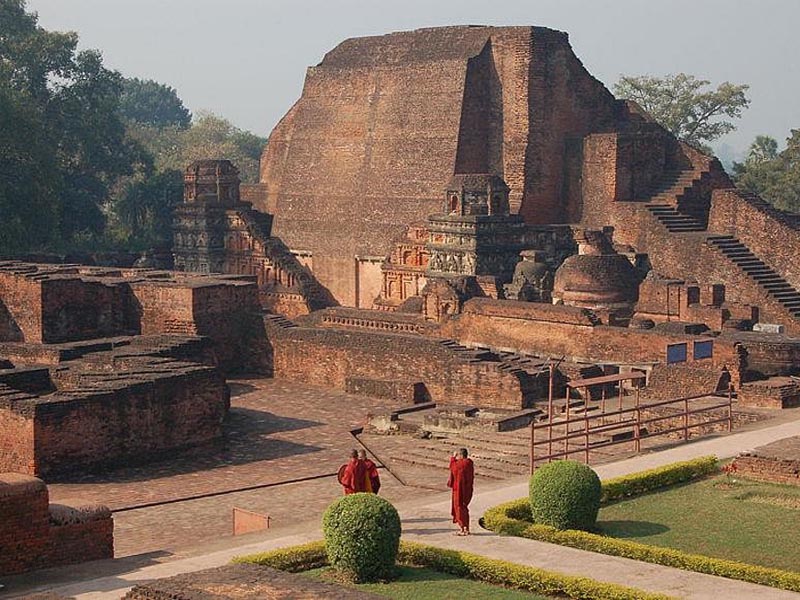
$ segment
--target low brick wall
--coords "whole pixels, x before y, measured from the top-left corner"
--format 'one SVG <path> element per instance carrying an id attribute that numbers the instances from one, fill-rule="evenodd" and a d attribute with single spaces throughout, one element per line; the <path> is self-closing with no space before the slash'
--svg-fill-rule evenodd
<path id="1" fill-rule="evenodd" d="M 734 460 L 737 472 L 741 476 L 762 481 L 800 486 L 800 459 L 783 459 L 775 457 L 764 457 L 747 453 L 739 456 Z"/>
<path id="2" fill-rule="evenodd" d="M 40 479 L 16 473 L 0 473 L 0 575 L 11 575 L 33 570 L 113 557 L 113 519 L 107 507 L 58 504 L 48 504 L 49 497 L 47 487 Z"/>
<path id="3" fill-rule="evenodd" d="M 787 378 L 780 378 L 776 381 L 764 381 L 750 382 L 742 385 L 737 394 L 739 405 L 744 406 L 761 408 L 782 409 L 800 406 L 800 387 Z"/>
<path id="4" fill-rule="evenodd" d="M 323 327 L 293 327 L 283 329 L 273 326 L 270 331 L 270 339 L 273 346 L 275 377 L 346 390 L 349 381 L 422 382 L 427 392 L 424 398 L 439 403 L 518 409 L 525 407 L 534 388 L 527 375 L 511 373 L 498 368 L 499 363 L 480 360 L 443 344 L 438 340 L 411 334 L 388 334 L 358 330 L 345 330 Z"/>

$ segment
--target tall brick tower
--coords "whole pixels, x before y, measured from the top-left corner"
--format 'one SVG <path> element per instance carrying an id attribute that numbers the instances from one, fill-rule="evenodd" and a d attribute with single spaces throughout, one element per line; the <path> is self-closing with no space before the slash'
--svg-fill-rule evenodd
<path id="1" fill-rule="evenodd" d="M 184 175 L 184 202 L 176 208 L 174 219 L 173 251 L 176 270 L 181 270 L 206 273 L 213 272 L 224 272 L 225 254 L 225 233 L 228 227 L 226 211 L 237 206 L 240 202 L 239 191 L 240 180 L 238 170 L 229 160 L 201 160 L 193 163 L 186 168 Z"/>

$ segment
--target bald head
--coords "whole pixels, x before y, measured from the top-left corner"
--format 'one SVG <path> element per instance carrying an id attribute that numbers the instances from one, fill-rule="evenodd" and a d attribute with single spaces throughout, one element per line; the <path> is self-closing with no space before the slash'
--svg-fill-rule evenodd
<path id="1" fill-rule="evenodd" d="M 459 455 L 462 459 L 468 457 L 468 452 L 466 448 L 461 448 L 459 451 Z"/>
<path id="2" fill-rule="evenodd" d="M 358 458 L 358 452 L 356 449 L 352 449 L 350 455 L 351 458 L 356 459 Z"/>
<path id="3" fill-rule="evenodd" d="M 364 460 L 366 460 L 367 456 L 367 454 L 366 450 L 362 449 L 359 449 L 358 452 L 358 458 Z"/>

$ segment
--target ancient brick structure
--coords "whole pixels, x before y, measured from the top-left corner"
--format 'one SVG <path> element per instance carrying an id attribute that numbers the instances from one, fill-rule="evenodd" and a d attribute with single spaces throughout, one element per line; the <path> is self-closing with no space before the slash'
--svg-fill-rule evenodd
<path id="1" fill-rule="evenodd" d="M 257 208 L 274 215 L 274 233 L 291 248 L 312 254 L 314 274 L 342 304 L 361 307 L 358 290 L 370 289 L 369 302 L 381 291 L 380 262 L 374 264 L 372 257 L 386 257 L 393 241 L 409 225 L 440 211 L 440 193 L 454 174 L 487 173 L 501 176 L 509 186 L 511 211 L 530 223 L 561 223 L 577 220 L 580 206 L 580 139 L 589 132 L 613 128 L 619 109 L 612 95 L 587 73 L 570 48 L 566 34 L 539 27 L 464 27 L 428 29 L 347 40 L 328 53 L 320 64 L 308 70 L 302 96 L 272 132 L 262 157 L 261 182 L 251 195 Z"/>
<path id="2" fill-rule="evenodd" d="M 377 294 L 380 307 L 394 307 L 414 286 L 407 277 L 380 267 L 398 237 L 409 225 L 441 212 L 439 194 L 451 179 L 482 172 L 506 181 L 511 215 L 521 217 L 528 226 L 573 223 L 591 229 L 613 228 L 615 248 L 626 256 L 638 258 L 661 277 L 700 286 L 725 285 L 727 306 L 697 304 L 684 315 L 721 327 L 746 327 L 748 320 L 782 324 L 788 333 L 800 334 L 800 273 L 793 259 L 798 242 L 799 220 L 735 190 L 718 161 L 675 139 L 632 102 L 617 100 L 582 68 L 563 33 L 536 27 L 446 27 L 347 40 L 328 53 L 320 64 L 309 69 L 302 96 L 273 131 L 262 158 L 261 183 L 246 190 L 256 207 L 274 216 L 274 234 L 280 237 L 342 304 L 369 308 Z M 471 256 L 456 251 L 432 258 L 433 270 L 472 271 Z M 505 288 L 484 280 L 478 283 L 485 295 L 504 296 Z M 444 217 L 432 219 L 433 229 L 445 227 L 451 211 L 447 205 Z M 549 250 L 528 237 L 523 250 Z M 455 193 L 458 217 L 470 212 Z M 553 261 L 549 254 L 546 262 L 554 272 L 565 256 Z M 504 277 L 513 266 L 499 267 Z M 520 298 L 512 285 L 508 294 Z"/>
<path id="3" fill-rule="evenodd" d="M 113 523 L 110 511 L 102 506 L 49 504 L 47 487 L 40 479 L 16 473 L 0 473 L 0 575 L 10 575 L 32 570 L 113 557 Z"/>
<path id="4" fill-rule="evenodd" d="M 309 271 L 304 256 L 297 257 L 278 239 L 271 236 L 272 219 L 270 215 L 253 210 L 250 204 L 240 199 L 238 170 L 227 160 L 205 160 L 193 163 L 186 169 L 184 202 L 176 208 L 173 247 L 175 268 L 181 272 L 241 274 L 254 277 L 258 283 L 260 299 L 265 308 L 292 316 L 304 314 L 332 303 L 324 289 L 320 287 Z"/>
<path id="5" fill-rule="evenodd" d="M 184 447 L 206 443 L 219 438 L 229 403 L 229 392 L 222 374 L 230 371 L 268 372 L 272 361 L 262 325 L 257 286 L 252 278 L 185 274 L 135 269 L 116 269 L 70 265 L 42 265 L 0 261 L 0 302 L 4 308 L 0 339 L 0 470 L 55 477 L 77 470 L 95 469 L 122 462 L 144 462 Z"/>
<path id="6" fill-rule="evenodd" d="M 427 228 L 421 225 L 410 225 L 396 242 L 392 251 L 381 267 L 383 282 L 380 294 L 375 300 L 373 307 L 380 310 L 394 311 L 407 300 L 420 296 L 426 282 L 425 273 L 428 265 L 429 255 L 426 245 L 429 238 L 429 233 Z"/>
<path id="7" fill-rule="evenodd" d="M 800 437 L 791 437 L 756 448 L 752 451 L 741 454 L 733 461 L 738 473 L 745 477 L 775 483 L 794 485 L 800 485 Z"/>

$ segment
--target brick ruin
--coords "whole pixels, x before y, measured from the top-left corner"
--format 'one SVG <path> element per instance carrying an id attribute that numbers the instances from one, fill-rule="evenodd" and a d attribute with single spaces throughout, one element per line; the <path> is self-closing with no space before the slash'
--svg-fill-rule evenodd
<path id="1" fill-rule="evenodd" d="M 110 511 L 104 506 L 85 505 L 49 504 L 48 489 L 41 479 L 16 473 L 0 473 L 0 514 L 4 515 L 0 523 L 0 575 L 11 575 L 39 568 L 71 564 L 80 562 L 113 557 L 113 523 Z"/>
<path id="2" fill-rule="evenodd" d="M 194 275 L 137 269 L 115 269 L 69 265 L 42 265 L 0 261 L 0 332 L 0 470 L 57 478 L 72 472 L 147 461 L 182 448 L 217 440 L 230 402 L 224 375 L 239 370 L 263 373 L 271 363 L 270 351 L 263 336 L 257 286 L 253 277 Z"/>
<path id="3" fill-rule="evenodd" d="M 800 220 L 736 190 L 716 159 L 678 141 L 633 104 L 615 98 L 581 66 L 564 33 L 536 27 L 445 27 L 344 41 L 307 72 L 303 94 L 271 134 L 262 156 L 260 184 L 241 186 L 235 165 L 226 160 L 200 160 L 186 167 L 184 201 L 174 212 L 173 271 L 0 262 L 0 470 L 56 478 L 121 463 L 145 461 L 218 438 L 230 402 L 225 376 L 237 372 L 253 373 L 413 404 L 443 405 L 465 415 L 475 408 L 495 412 L 517 427 L 529 422 L 519 416 L 548 398 L 549 366 L 555 362 L 554 393 L 595 399 L 596 390 L 567 388 L 569 380 L 633 372 L 645 373 L 644 401 L 736 390 L 739 408 L 783 409 L 800 404 L 800 268 L 796 265 Z"/>

